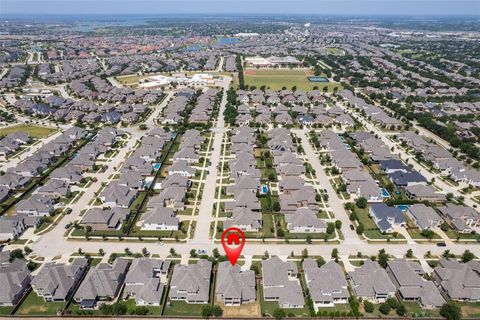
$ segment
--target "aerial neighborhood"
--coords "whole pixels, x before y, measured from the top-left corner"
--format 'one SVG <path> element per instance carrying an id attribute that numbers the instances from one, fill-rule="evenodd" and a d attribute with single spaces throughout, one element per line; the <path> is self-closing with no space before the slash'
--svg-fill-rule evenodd
<path id="1" fill-rule="evenodd" d="M 163 19 L 123 18 L 93 21 L 1 19 L 0 45 L 0 317 L 54 317 L 139 316 L 178 318 L 366 318 L 478 319 L 480 315 L 480 71 L 478 48 L 480 37 L 479 20 L 441 20 L 349 19 L 345 17 L 238 17 L 231 21 L 218 17 L 171 17 Z M 232 260 L 222 238 L 232 229 L 244 236 L 238 259 Z"/>

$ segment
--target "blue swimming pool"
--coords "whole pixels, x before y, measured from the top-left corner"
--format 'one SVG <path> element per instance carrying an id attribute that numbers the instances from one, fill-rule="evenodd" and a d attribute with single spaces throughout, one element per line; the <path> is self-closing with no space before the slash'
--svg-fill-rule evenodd
<path id="1" fill-rule="evenodd" d="M 383 198 L 389 198 L 390 196 L 389 192 L 384 188 L 382 188 L 380 189 L 382 194 Z"/>
<path id="2" fill-rule="evenodd" d="M 268 186 L 266 185 L 261 185 L 261 192 L 259 193 L 263 194 L 267 194 L 268 192 Z"/>
<path id="3" fill-rule="evenodd" d="M 409 205 L 397 205 L 396 207 L 402 211 L 403 212 L 407 211 L 407 210 L 409 207 Z"/>
<path id="4" fill-rule="evenodd" d="M 152 165 L 154 170 L 159 170 L 161 168 L 161 164 L 160 163 L 156 163 Z"/>

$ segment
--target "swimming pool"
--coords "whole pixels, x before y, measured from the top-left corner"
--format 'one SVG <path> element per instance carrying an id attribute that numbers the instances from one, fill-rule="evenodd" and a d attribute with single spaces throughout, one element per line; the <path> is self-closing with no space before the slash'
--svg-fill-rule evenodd
<path id="1" fill-rule="evenodd" d="M 310 82 L 325 83 L 329 82 L 328 78 L 319 76 L 310 76 L 312 77 L 308 77 L 308 79 Z"/>
<path id="2" fill-rule="evenodd" d="M 409 205 L 396 205 L 398 206 L 395 206 L 403 212 L 407 211 L 409 207 Z"/>
<path id="3" fill-rule="evenodd" d="M 261 190 L 260 192 L 263 196 L 263 194 L 267 194 L 268 192 L 268 186 L 266 185 L 261 185 Z"/>
<path id="4" fill-rule="evenodd" d="M 390 198 L 390 196 L 389 192 L 384 188 L 379 189 L 381 190 L 382 196 L 384 198 Z"/>
<path id="5" fill-rule="evenodd" d="M 161 163 L 156 163 L 152 165 L 154 170 L 159 170 L 161 167 Z"/>

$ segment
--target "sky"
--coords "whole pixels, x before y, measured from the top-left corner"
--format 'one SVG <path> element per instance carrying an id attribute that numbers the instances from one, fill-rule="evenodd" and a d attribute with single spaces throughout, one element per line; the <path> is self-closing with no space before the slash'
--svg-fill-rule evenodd
<path id="1" fill-rule="evenodd" d="M 480 16 L 480 0 L 297 0 L 210 0 L 206 1 L 200 0 L 0 0 L 0 16 L 13 15 L 43 15 L 48 14 L 52 15 L 107 14 L 248 14 L 312 14 L 335 15 L 409 15 L 413 16 L 450 15 L 473 15 Z"/>

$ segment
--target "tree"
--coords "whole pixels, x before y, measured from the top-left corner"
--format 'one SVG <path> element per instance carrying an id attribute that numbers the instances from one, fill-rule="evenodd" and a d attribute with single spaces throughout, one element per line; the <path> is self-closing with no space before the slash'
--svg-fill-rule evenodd
<path id="1" fill-rule="evenodd" d="M 303 258 L 307 258 L 308 256 L 308 251 L 306 248 L 302 250 L 302 256 Z"/>
<path id="2" fill-rule="evenodd" d="M 220 306 L 216 305 L 214 307 L 213 305 L 212 311 L 212 315 L 216 317 L 221 317 L 223 314 L 223 310 Z"/>
<path id="3" fill-rule="evenodd" d="M 16 259 L 23 259 L 24 255 L 22 249 L 15 249 L 10 252 L 10 256 L 9 258 L 10 262 L 11 262 Z"/>
<path id="4" fill-rule="evenodd" d="M 213 255 L 215 259 L 218 259 L 220 256 L 219 251 L 216 247 L 214 250 L 213 248 Z"/>
<path id="5" fill-rule="evenodd" d="M 379 310 L 383 315 L 388 315 L 390 313 L 391 309 L 390 305 L 386 303 L 384 303 L 380 305 Z"/>
<path id="6" fill-rule="evenodd" d="M 326 263 L 324 259 L 323 260 L 323 256 L 322 258 L 321 256 L 316 259 L 316 260 L 318 267 L 320 267 L 324 265 Z"/>
<path id="7" fill-rule="evenodd" d="M 405 316 L 406 312 L 406 307 L 402 304 L 400 304 L 396 309 L 396 314 L 399 316 Z"/>
<path id="8" fill-rule="evenodd" d="M 370 302 L 366 300 L 364 302 L 364 310 L 368 313 L 370 313 L 374 312 L 374 305 Z"/>
<path id="9" fill-rule="evenodd" d="M 191 249 L 190 254 L 190 255 L 192 258 L 196 258 L 197 256 L 196 250 L 195 249 Z"/>
<path id="10" fill-rule="evenodd" d="M 406 258 L 411 258 L 413 257 L 413 253 L 412 249 L 408 249 L 406 253 Z"/>
<path id="11" fill-rule="evenodd" d="M 382 249 L 379 251 L 378 258 L 378 263 L 384 268 L 388 267 L 387 266 L 387 263 L 389 259 L 388 260 L 388 255 L 386 254 L 384 249 Z"/>
<path id="12" fill-rule="evenodd" d="M 392 297 L 393 298 L 388 298 L 386 301 L 386 302 L 391 308 L 392 309 L 396 309 L 399 305 L 399 304 L 398 300 Z"/>
<path id="13" fill-rule="evenodd" d="M 149 313 L 149 309 L 147 307 L 143 306 L 137 306 L 134 310 L 133 314 L 134 313 L 136 315 L 147 315 Z"/>
<path id="14" fill-rule="evenodd" d="M 174 248 L 171 248 L 170 251 L 169 251 L 172 256 L 176 256 L 176 252 Z"/>
<path id="15" fill-rule="evenodd" d="M 276 309 L 275 309 L 273 313 L 273 317 L 278 320 L 280 320 L 286 317 L 286 313 L 285 310 L 278 308 Z"/>
<path id="16" fill-rule="evenodd" d="M 432 230 L 428 229 L 425 229 L 421 231 L 421 235 L 429 239 L 433 239 L 434 235 L 434 232 Z"/>
<path id="17" fill-rule="evenodd" d="M 326 231 L 328 234 L 332 234 L 334 232 L 335 228 L 334 224 L 333 223 L 329 223 L 328 222 Z"/>
<path id="18" fill-rule="evenodd" d="M 274 202 L 272 206 L 273 211 L 277 211 L 276 212 L 280 211 L 281 207 L 280 208 L 280 203 L 278 202 Z"/>
<path id="19" fill-rule="evenodd" d="M 465 263 L 474 259 L 475 257 L 475 256 L 471 251 L 467 250 L 465 250 L 461 257 L 462 261 L 463 262 Z"/>
<path id="20" fill-rule="evenodd" d="M 111 315 L 112 313 L 112 305 L 106 304 L 104 303 L 99 306 L 99 311 L 104 315 Z"/>
<path id="21" fill-rule="evenodd" d="M 342 222 L 340 220 L 336 220 L 335 223 L 335 228 L 339 230 L 340 228 L 341 230 Z"/>
<path id="22" fill-rule="evenodd" d="M 359 223 L 359 226 L 358 224 L 356 231 L 358 235 L 359 233 L 359 235 L 363 233 L 364 231 L 364 227 L 363 223 Z"/>
<path id="23" fill-rule="evenodd" d="M 117 315 L 124 315 L 126 314 L 128 309 L 126 305 L 122 303 L 118 302 L 117 302 L 112 305 L 112 314 Z"/>
<path id="24" fill-rule="evenodd" d="M 366 198 L 362 197 L 361 197 L 357 199 L 355 203 L 358 208 L 365 209 L 367 206 L 367 202 Z"/>
<path id="25" fill-rule="evenodd" d="M 462 315 L 461 306 L 457 303 L 451 301 L 444 304 L 442 306 L 440 310 L 440 315 L 444 317 L 448 320 L 460 320 Z"/>
<path id="26" fill-rule="evenodd" d="M 441 230 L 445 232 L 449 230 L 449 226 L 447 222 L 444 221 L 441 225 L 441 227 L 440 225 Z"/>
<path id="27" fill-rule="evenodd" d="M 212 317 L 213 312 L 212 307 L 209 305 L 204 305 L 202 308 L 201 313 L 202 317 L 204 317 L 206 319 L 210 317 L 211 315 Z"/>
<path id="28" fill-rule="evenodd" d="M 338 258 L 338 250 L 339 249 L 335 248 L 332 250 L 331 257 L 334 258 Z"/>

